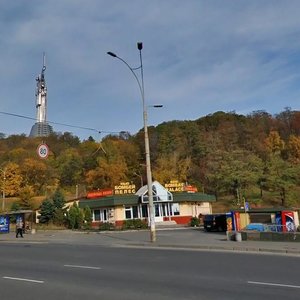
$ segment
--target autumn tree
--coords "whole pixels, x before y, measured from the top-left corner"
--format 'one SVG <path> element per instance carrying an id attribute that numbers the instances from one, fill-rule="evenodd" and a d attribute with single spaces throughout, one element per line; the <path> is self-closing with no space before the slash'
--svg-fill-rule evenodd
<path id="1" fill-rule="evenodd" d="M 30 210 L 34 208 L 33 206 L 33 202 L 32 200 L 34 196 L 35 195 L 32 187 L 27 185 L 28 186 L 25 186 L 20 189 L 19 196 L 20 199 L 19 204 L 21 208 L 21 209 Z"/>
<path id="2" fill-rule="evenodd" d="M 267 149 L 269 153 L 274 154 L 280 154 L 283 149 L 284 149 L 285 145 L 284 141 L 281 138 L 278 132 L 276 131 L 271 131 L 269 135 L 265 140 L 265 144 Z"/>
<path id="3" fill-rule="evenodd" d="M 31 186 L 33 190 L 36 194 L 41 194 L 41 193 L 46 185 L 49 184 L 50 176 L 47 165 L 46 166 L 45 162 L 37 159 L 31 158 L 26 158 L 22 164 L 21 167 L 21 172 L 23 179 L 23 184 L 26 185 Z"/>
<path id="4" fill-rule="evenodd" d="M 176 152 L 171 155 L 164 155 L 158 158 L 157 161 L 156 166 L 153 170 L 153 175 L 154 179 L 159 181 L 160 182 L 165 183 L 170 181 L 171 180 L 178 180 L 181 182 L 187 182 L 189 177 L 189 170 L 191 166 L 191 158 L 189 157 L 182 159 L 180 159 L 178 154 Z"/>
<path id="5" fill-rule="evenodd" d="M 15 163 L 11 162 L 9 162 L 1 169 L 5 170 L 5 180 L 3 175 L 2 177 L 1 175 L 1 183 L 2 189 L 5 189 L 5 192 L 6 196 L 15 196 L 19 194 L 22 184 L 23 180 L 20 169 L 19 165 Z"/>
<path id="6" fill-rule="evenodd" d="M 300 138 L 299 136 L 291 135 L 289 138 L 287 145 L 287 148 L 288 156 L 291 162 L 295 163 L 299 163 L 300 161 Z"/>
<path id="7" fill-rule="evenodd" d="M 128 169 L 127 164 L 124 157 L 120 151 L 118 147 L 118 141 L 110 140 L 106 140 L 103 144 L 105 151 L 99 159 L 98 157 L 98 165 L 95 169 L 91 170 L 86 173 L 86 181 L 88 185 L 91 189 L 100 188 L 112 187 L 118 184 L 122 181 L 127 180 Z"/>

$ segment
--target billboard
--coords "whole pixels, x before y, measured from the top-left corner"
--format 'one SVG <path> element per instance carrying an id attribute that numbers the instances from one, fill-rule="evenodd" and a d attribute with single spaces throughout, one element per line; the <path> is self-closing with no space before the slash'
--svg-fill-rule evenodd
<path id="1" fill-rule="evenodd" d="M 0 233 L 8 233 L 9 231 L 9 216 L 5 215 L 6 216 L 0 216 Z"/>

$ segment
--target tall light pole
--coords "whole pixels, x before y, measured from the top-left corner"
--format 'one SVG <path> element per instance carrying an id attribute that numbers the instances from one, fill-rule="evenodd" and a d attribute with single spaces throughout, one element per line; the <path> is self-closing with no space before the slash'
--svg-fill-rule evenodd
<path id="1" fill-rule="evenodd" d="M 6 177 L 6 170 L 0 169 L 3 175 L 3 179 L 2 194 L 2 211 L 6 210 L 5 209 L 5 193 Z"/>
<path id="2" fill-rule="evenodd" d="M 143 70 L 142 55 L 143 44 L 141 42 L 137 42 L 137 47 L 139 51 L 140 61 L 140 66 L 137 68 L 133 68 L 123 59 L 112 52 L 107 52 L 107 54 L 122 61 L 129 69 L 135 78 L 138 84 L 141 93 L 143 109 L 144 134 L 145 145 L 146 167 L 147 182 L 148 192 L 150 223 L 150 236 L 151 242 L 156 242 L 156 236 L 155 219 L 154 210 L 153 195 L 152 186 L 152 176 L 151 167 L 150 152 L 149 141 L 147 121 L 147 108 L 145 102 Z M 141 73 L 141 83 L 134 70 L 140 69 Z"/>

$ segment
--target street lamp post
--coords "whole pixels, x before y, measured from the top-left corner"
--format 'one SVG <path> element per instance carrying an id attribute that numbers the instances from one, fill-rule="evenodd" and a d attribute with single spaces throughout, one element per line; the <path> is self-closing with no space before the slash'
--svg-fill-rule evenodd
<path id="1" fill-rule="evenodd" d="M 150 153 L 149 141 L 147 121 L 147 108 L 145 102 L 144 85 L 142 55 L 143 44 L 141 42 L 137 42 L 137 47 L 139 51 L 140 61 L 140 66 L 137 68 L 133 68 L 123 59 L 112 52 L 107 52 L 107 54 L 122 61 L 129 69 L 135 78 L 138 84 L 141 93 L 143 109 L 144 134 L 145 145 L 146 167 L 147 183 L 148 191 L 150 223 L 150 236 L 151 242 L 156 242 L 156 230 L 155 226 L 154 207 L 153 199 L 152 180 Z M 140 68 L 141 74 L 141 82 L 134 71 Z M 162 106 L 157 106 L 160 107 Z"/>
<path id="2" fill-rule="evenodd" d="M 0 169 L 3 174 L 3 179 L 2 194 L 2 211 L 6 210 L 5 209 L 5 191 L 6 175 L 6 170 L 4 169 L 5 170 Z"/>

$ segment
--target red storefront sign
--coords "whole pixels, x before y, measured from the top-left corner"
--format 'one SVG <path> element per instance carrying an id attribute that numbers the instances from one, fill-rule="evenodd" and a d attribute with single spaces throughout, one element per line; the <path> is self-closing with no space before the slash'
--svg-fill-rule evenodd
<path id="1" fill-rule="evenodd" d="M 186 185 L 184 188 L 185 191 L 189 193 L 193 193 L 198 192 L 197 187 L 190 185 Z"/>
<path id="2" fill-rule="evenodd" d="M 109 196 L 113 195 L 113 190 L 111 189 L 102 189 L 100 190 L 88 192 L 86 198 L 88 198 L 89 199 L 102 197 Z"/>

